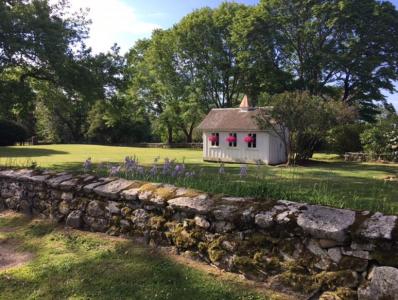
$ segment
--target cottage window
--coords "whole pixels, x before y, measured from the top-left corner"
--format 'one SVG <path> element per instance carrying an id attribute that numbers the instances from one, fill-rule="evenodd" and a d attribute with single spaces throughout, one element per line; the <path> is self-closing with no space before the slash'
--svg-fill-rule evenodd
<path id="1" fill-rule="evenodd" d="M 229 143 L 229 147 L 237 147 L 237 133 L 229 133 L 229 135 L 228 139 L 227 139 Z"/>
<path id="2" fill-rule="evenodd" d="M 211 144 L 211 146 L 219 146 L 219 133 L 212 133 L 210 138 Z"/>
<path id="3" fill-rule="evenodd" d="M 248 136 L 251 137 L 251 141 L 248 143 L 248 147 L 251 148 L 256 148 L 257 144 L 256 138 L 256 134 L 254 133 L 249 133 Z"/>

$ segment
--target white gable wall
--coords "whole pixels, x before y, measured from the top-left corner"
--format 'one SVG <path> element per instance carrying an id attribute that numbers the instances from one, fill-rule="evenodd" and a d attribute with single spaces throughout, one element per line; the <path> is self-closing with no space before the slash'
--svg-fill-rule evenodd
<path id="1" fill-rule="evenodd" d="M 226 139 L 229 135 L 230 132 L 222 132 L 218 131 L 219 135 L 219 146 L 212 146 L 208 136 L 211 136 L 212 132 L 203 132 L 203 156 L 204 160 L 213 161 L 252 163 L 259 160 L 266 164 L 277 164 L 285 162 L 285 154 L 284 149 L 279 137 L 269 132 L 259 131 L 261 132 L 237 132 L 237 147 L 230 147 Z M 249 148 L 244 139 L 249 133 L 256 133 L 257 144 L 257 148 Z"/>
<path id="2" fill-rule="evenodd" d="M 283 143 L 279 136 L 278 136 L 274 133 L 269 133 L 270 143 L 269 145 L 270 149 L 269 154 L 270 152 L 269 163 L 270 164 L 277 164 L 284 163 L 286 160 L 285 156 L 286 156 L 285 152 L 285 148 Z"/>

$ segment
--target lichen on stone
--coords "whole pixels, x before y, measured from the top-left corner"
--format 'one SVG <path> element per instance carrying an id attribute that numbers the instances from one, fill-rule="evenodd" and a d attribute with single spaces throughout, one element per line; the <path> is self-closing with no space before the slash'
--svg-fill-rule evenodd
<path id="1" fill-rule="evenodd" d="M 154 216 L 150 218 L 148 223 L 151 229 L 157 230 L 161 230 L 163 229 L 163 225 L 166 223 L 166 219 L 164 217 L 160 216 Z"/>

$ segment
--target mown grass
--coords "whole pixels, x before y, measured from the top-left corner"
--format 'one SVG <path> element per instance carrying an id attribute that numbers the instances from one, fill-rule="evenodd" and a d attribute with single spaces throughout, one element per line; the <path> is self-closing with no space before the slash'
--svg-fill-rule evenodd
<path id="1" fill-rule="evenodd" d="M 0 243 L 10 242 L 17 245 L 17 251 L 28 251 L 34 254 L 34 259 L 25 265 L 6 270 L 0 271 L 0 299 L 138 299 L 207 299 L 269 299 L 263 291 L 262 295 L 239 282 L 232 279 L 219 278 L 188 266 L 175 262 L 172 258 L 161 255 L 155 250 L 138 245 L 131 241 L 108 237 L 102 234 L 98 234 L 64 230 L 56 228 L 54 224 L 37 220 L 32 221 L 22 216 L 0 216 Z"/>
<path id="2" fill-rule="evenodd" d="M 188 169 L 203 174 L 192 178 L 164 176 L 148 177 L 147 175 L 134 177 L 155 181 L 171 183 L 181 186 L 191 187 L 209 192 L 240 196 L 251 196 L 262 198 L 286 199 L 348 208 L 376 211 L 398 214 L 398 182 L 383 180 L 388 176 L 398 176 L 398 164 L 366 163 L 344 162 L 337 155 L 323 154 L 316 154 L 314 159 L 305 165 L 295 166 L 289 168 L 278 166 L 249 166 L 248 175 L 242 179 L 239 175 L 239 164 L 225 164 L 225 175 L 219 176 L 219 164 L 202 162 L 202 150 L 184 149 L 167 149 L 145 148 L 119 147 L 88 145 L 44 145 L 42 146 L 12 147 L 0 147 L 0 164 L 27 166 L 35 162 L 38 166 L 58 170 L 83 171 L 83 161 L 90 156 L 94 164 L 105 163 L 121 164 L 126 156 L 134 156 L 138 158 L 140 164 L 150 167 L 156 157 L 160 157 L 160 163 L 165 158 L 176 159 L 180 164 L 183 160 Z M 107 171 L 103 170 L 101 175 L 105 175 Z"/>

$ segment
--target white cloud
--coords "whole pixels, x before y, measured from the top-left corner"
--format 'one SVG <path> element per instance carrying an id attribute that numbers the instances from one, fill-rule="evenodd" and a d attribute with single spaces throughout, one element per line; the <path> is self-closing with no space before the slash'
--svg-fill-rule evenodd
<path id="1" fill-rule="evenodd" d="M 71 8 L 74 11 L 81 9 L 89 8 L 88 18 L 93 22 L 90 26 L 90 37 L 87 44 L 92 47 L 94 52 L 107 51 L 116 42 L 121 48 L 122 52 L 127 51 L 138 38 L 149 37 L 152 31 L 157 28 L 162 28 L 159 25 L 141 20 L 133 8 L 125 3 L 121 0 L 70 0 Z"/>

